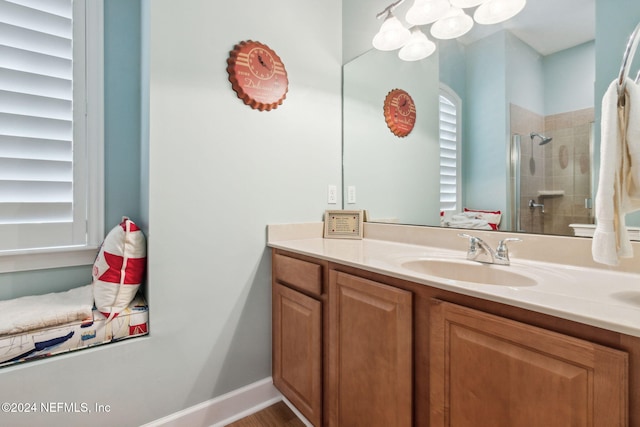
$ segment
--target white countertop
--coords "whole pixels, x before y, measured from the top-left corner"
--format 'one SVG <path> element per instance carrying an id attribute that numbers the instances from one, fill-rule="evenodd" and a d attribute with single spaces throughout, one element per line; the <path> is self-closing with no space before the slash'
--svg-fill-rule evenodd
<path id="1" fill-rule="evenodd" d="M 536 279 L 536 285 L 519 287 L 473 283 L 446 279 L 415 272 L 402 266 L 402 261 L 429 258 L 464 260 L 467 256 L 465 251 L 367 238 L 360 240 L 326 239 L 318 237 L 288 238 L 285 234 L 285 240 L 269 239 L 268 246 L 322 259 L 454 292 L 523 308 L 634 336 L 640 337 L 640 273 L 627 272 L 518 259 L 512 256 L 511 266 L 496 266 Z"/>

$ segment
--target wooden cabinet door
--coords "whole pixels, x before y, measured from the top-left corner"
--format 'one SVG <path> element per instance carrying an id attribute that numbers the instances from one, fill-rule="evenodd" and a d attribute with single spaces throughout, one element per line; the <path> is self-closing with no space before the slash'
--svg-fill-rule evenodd
<path id="1" fill-rule="evenodd" d="M 511 427 L 516 426 L 539 427 L 619 427 L 628 425 L 628 367 L 627 353 L 457 305 L 432 299 L 431 311 L 430 374 L 431 427 Z"/>
<path id="2" fill-rule="evenodd" d="M 322 420 L 322 306 L 321 302 L 275 282 L 272 288 L 272 307 L 273 317 L 272 322 L 273 332 L 272 336 L 273 354 L 273 383 L 309 421 L 316 427 L 320 427 Z"/>
<path id="3" fill-rule="evenodd" d="M 329 427 L 407 427 L 412 425 L 412 294 L 406 291 L 340 272 L 330 271 L 329 307 L 329 406 Z"/>

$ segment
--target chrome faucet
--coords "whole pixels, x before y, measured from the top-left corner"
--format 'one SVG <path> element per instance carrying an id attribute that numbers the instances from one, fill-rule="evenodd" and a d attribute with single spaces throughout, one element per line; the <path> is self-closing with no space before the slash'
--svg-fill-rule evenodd
<path id="1" fill-rule="evenodd" d="M 536 202 L 532 199 L 530 199 L 528 205 L 528 207 L 532 210 L 535 208 L 541 208 L 541 213 L 544 214 L 545 212 L 544 208 L 544 204 L 540 203 L 534 203 Z"/>
<path id="2" fill-rule="evenodd" d="M 507 244 L 509 242 L 523 241 L 518 238 L 506 238 L 499 241 L 497 248 L 495 251 L 483 240 L 481 238 L 464 233 L 461 233 L 457 236 L 469 239 L 469 246 L 467 254 L 467 259 L 485 263 L 503 265 L 509 265 L 510 263 L 509 254 Z"/>

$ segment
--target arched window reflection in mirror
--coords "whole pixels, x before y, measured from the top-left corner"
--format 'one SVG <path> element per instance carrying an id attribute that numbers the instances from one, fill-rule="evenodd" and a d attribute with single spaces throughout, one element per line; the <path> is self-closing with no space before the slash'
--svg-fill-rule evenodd
<path id="1" fill-rule="evenodd" d="M 461 162 L 460 157 L 461 151 L 461 98 L 449 87 L 441 82 L 439 94 L 439 135 L 440 157 L 440 204 L 441 216 L 445 216 L 447 212 L 454 212 L 460 209 L 461 203 Z"/>

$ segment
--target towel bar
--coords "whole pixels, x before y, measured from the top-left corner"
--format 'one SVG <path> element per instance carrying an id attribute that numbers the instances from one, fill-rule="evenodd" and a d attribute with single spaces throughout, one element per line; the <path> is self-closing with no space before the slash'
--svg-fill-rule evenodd
<path id="1" fill-rule="evenodd" d="M 640 40 L 640 23 L 638 23 L 631 35 L 628 42 L 624 53 L 618 81 L 618 92 L 619 100 L 623 98 L 626 80 L 629 74 L 629 68 L 632 62 Z M 640 71 L 636 77 L 637 82 L 640 77 Z"/>

